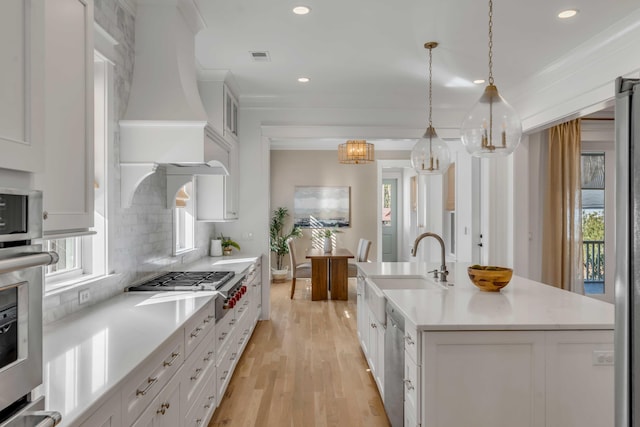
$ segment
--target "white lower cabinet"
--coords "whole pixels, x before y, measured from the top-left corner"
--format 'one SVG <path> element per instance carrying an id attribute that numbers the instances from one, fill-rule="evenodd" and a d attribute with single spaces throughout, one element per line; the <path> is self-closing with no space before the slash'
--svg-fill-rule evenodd
<path id="1" fill-rule="evenodd" d="M 613 424 L 613 363 L 607 363 L 607 357 L 613 354 L 613 331 L 469 331 L 463 332 L 423 332 L 422 337 L 422 360 L 420 383 L 415 387 L 419 397 L 422 391 L 422 427 L 450 427 L 467 425 L 526 426 L 564 427 L 568 426 L 597 427 Z M 410 358 L 406 358 L 407 376 L 412 377 Z M 410 399 L 412 395 L 405 390 L 405 396 Z"/>
<path id="2" fill-rule="evenodd" d="M 151 356 L 147 360 L 143 367 L 131 373 L 122 388 L 123 421 L 125 426 L 131 425 L 149 405 L 159 391 L 171 380 L 182 364 L 184 357 L 184 328 L 179 333 L 175 334 L 170 340 Z"/>
<path id="3" fill-rule="evenodd" d="M 122 414 L 120 394 L 117 393 L 103 404 L 86 420 L 80 424 L 80 427 L 122 427 Z"/>
<path id="4" fill-rule="evenodd" d="M 360 344 L 368 364 L 381 396 L 384 400 L 384 359 L 385 337 L 386 325 L 378 320 L 370 309 L 365 297 L 365 288 L 367 285 L 364 277 L 358 275 L 357 282 L 357 328 Z"/>
<path id="5" fill-rule="evenodd" d="M 172 381 L 161 391 L 132 426 L 133 427 L 177 427 L 182 426 L 180 407 L 180 381 Z"/>
<path id="6" fill-rule="evenodd" d="M 368 310 L 366 305 L 364 292 L 365 280 L 363 276 L 358 276 L 357 281 L 357 331 L 361 347 L 366 356 L 368 353 L 368 340 L 369 336 L 368 331 Z"/>
<path id="7" fill-rule="evenodd" d="M 206 304 L 197 312 L 156 351 L 148 357 L 142 365 L 129 374 L 120 389 L 114 392 L 112 397 L 86 418 L 70 427 L 203 427 L 208 424 L 228 385 L 236 365 L 248 342 L 259 316 L 261 293 L 260 271 L 258 261 L 257 274 L 246 279 L 246 292 L 235 307 L 228 310 L 224 317 L 215 323 L 215 306 L 213 301 Z"/>

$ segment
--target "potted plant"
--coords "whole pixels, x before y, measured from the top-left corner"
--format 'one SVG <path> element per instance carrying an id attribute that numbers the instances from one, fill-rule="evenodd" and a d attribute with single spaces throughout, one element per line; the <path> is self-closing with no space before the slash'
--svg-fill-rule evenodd
<path id="1" fill-rule="evenodd" d="M 274 281 L 281 281 L 285 280 L 288 274 L 288 267 L 283 266 L 284 257 L 289 253 L 289 248 L 287 242 L 289 239 L 302 236 L 302 230 L 298 227 L 294 227 L 288 232 L 285 231 L 285 220 L 289 215 L 287 207 L 279 207 L 273 211 L 270 226 L 270 249 L 276 256 L 276 260 L 275 267 L 272 267 L 272 276 Z"/>
<path id="2" fill-rule="evenodd" d="M 240 250 L 240 247 L 238 243 L 230 238 L 231 237 L 226 237 L 221 234 L 220 233 L 220 238 L 221 244 L 223 251 L 223 255 L 231 255 L 232 251 L 234 247 L 238 250 Z"/>
<path id="3" fill-rule="evenodd" d="M 321 234 L 324 238 L 324 245 L 323 243 L 324 251 L 327 253 L 332 251 L 333 247 L 332 237 L 338 233 L 342 232 L 336 229 L 327 228 L 322 230 Z"/>

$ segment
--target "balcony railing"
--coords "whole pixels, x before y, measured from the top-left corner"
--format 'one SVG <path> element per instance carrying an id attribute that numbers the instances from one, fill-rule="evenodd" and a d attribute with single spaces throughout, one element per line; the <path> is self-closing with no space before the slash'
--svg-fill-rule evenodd
<path id="1" fill-rule="evenodd" d="M 604 282 L 605 264 L 605 252 L 604 241 L 583 241 L 583 263 L 584 268 L 583 272 L 584 282 Z"/>

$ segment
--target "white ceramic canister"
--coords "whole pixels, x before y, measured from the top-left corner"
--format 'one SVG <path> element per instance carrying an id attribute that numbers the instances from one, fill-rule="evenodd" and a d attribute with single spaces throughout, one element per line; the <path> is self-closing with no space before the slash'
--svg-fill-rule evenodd
<path id="1" fill-rule="evenodd" d="M 221 240 L 217 239 L 212 239 L 210 243 L 210 256 L 222 256 L 222 251 Z"/>

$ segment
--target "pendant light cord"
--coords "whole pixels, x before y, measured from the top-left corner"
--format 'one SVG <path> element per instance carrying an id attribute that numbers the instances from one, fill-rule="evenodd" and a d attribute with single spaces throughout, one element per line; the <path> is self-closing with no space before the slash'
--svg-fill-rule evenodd
<path id="1" fill-rule="evenodd" d="M 432 126 L 432 49 L 430 46 L 429 51 L 429 128 L 433 127 Z"/>
<path id="2" fill-rule="evenodd" d="M 492 71 L 493 61 L 492 54 L 493 42 L 492 37 L 493 39 L 493 1 L 489 0 L 489 29 L 488 33 L 489 39 L 489 73 L 488 82 L 490 85 L 494 85 L 494 80 Z"/>

